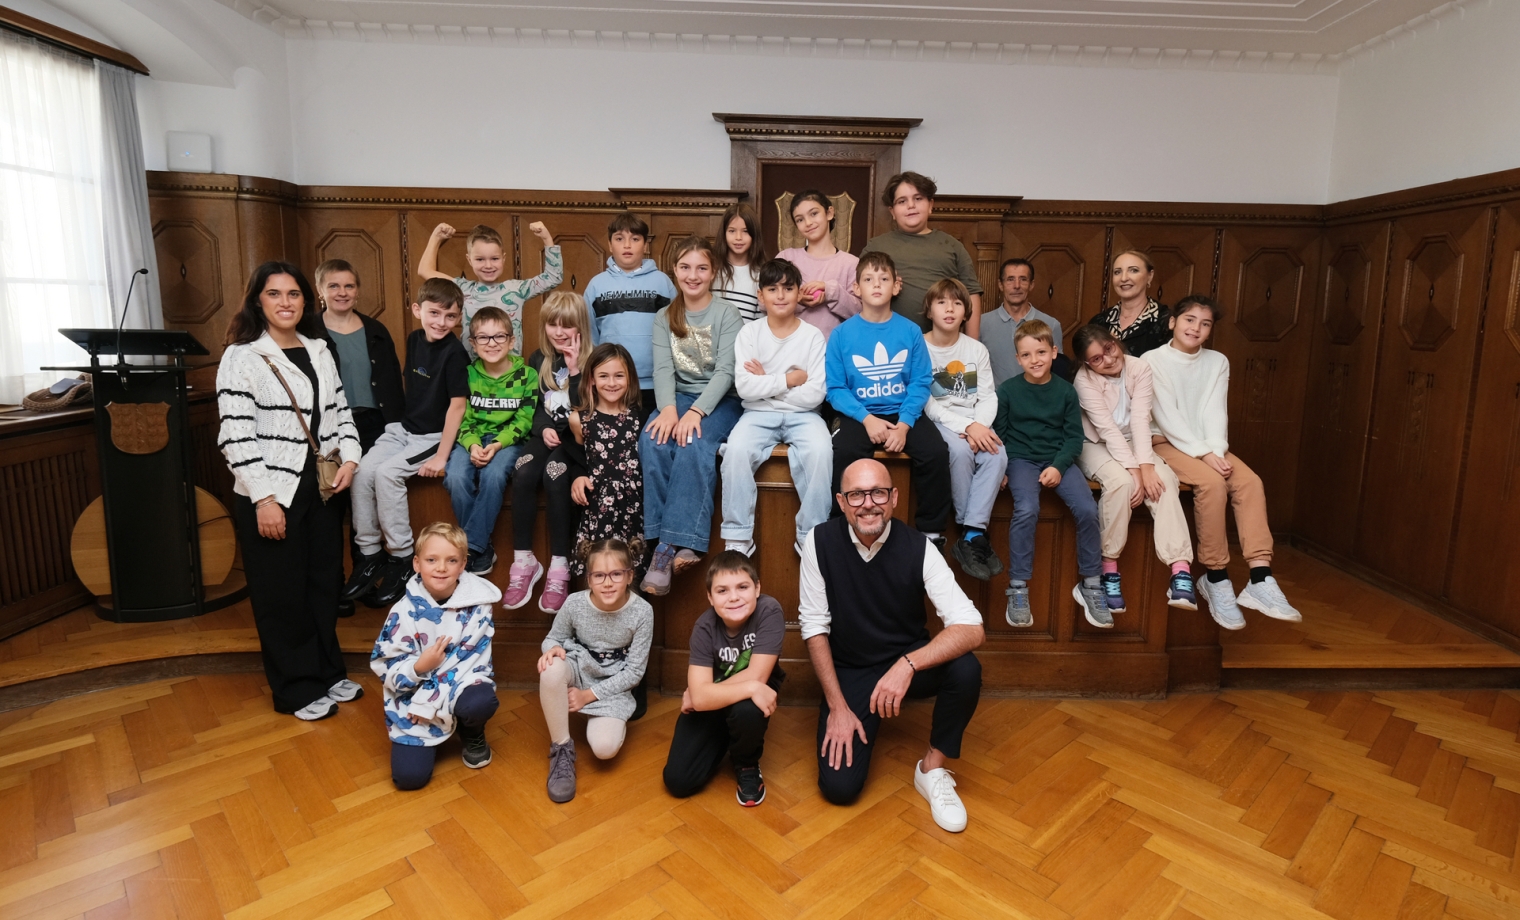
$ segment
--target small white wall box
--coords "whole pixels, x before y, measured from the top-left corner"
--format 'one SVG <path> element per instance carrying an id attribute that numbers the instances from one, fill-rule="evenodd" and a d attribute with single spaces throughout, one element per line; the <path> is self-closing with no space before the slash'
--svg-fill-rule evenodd
<path id="1" fill-rule="evenodd" d="M 169 171 L 182 171 L 208 173 L 212 172 L 211 137 L 205 134 L 178 132 L 167 132 L 168 157 L 167 164 Z"/>

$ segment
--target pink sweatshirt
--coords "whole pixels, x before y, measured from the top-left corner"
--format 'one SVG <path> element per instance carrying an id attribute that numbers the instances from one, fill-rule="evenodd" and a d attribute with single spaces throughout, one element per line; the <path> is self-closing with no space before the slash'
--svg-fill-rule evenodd
<path id="1" fill-rule="evenodd" d="M 1112 385 L 1112 378 L 1106 378 L 1084 365 L 1078 371 L 1073 381 L 1082 410 L 1084 432 L 1086 441 L 1104 445 L 1112 457 L 1128 469 L 1154 463 L 1151 441 L 1151 420 L 1153 400 L 1153 381 L 1150 366 L 1140 358 L 1124 355 L 1123 385 L 1129 401 L 1129 431 L 1123 431 L 1115 421 L 1114 414 L 1117 404 L 1117 387 Z"/>
<path id="2" fill-rule="evenodd" d="M 855 281 L 858 258 L 848 252 L 840 251 L 826 259 L 813 258 L 802 248 L 790 248 L 777 253 L 777 258 L 785 259 L 797 266 L 804 282 L 822 281 L 825 286 L 823 301 L 815 307 L 798 307 L 799 318 L 820 330 L 826 339 L 835 327 L 861 312 L 861 303 L 850 290 Z"/>

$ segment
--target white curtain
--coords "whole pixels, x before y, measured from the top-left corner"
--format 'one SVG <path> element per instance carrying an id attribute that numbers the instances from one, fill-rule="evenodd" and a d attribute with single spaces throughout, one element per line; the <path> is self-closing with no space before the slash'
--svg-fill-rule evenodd
<path id="1" fill-rule="evenodd" d="M 126 328 L 163 328 L 160 289 L 151 224 L 139 118 L 136 104 L 134 74 L 119 66 L 96 59 L 95 68 L 99 84 L 101 115 L 101 198 L 107 286 L 114 316 L 119 322 L 133 273 L 144 267 L 150 274 L 137 277 L 125 319 Z"/>

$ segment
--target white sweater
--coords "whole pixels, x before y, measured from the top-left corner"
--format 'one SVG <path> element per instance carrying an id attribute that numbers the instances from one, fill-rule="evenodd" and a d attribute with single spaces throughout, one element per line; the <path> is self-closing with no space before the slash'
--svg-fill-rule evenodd
<path id="1" fill-rule="evenodd" d="M 1152 432 L 1163 436 L 1176 448 L 1191 457 L 1200 458 L 1210 453 L 1223 457 L 1228 450 L 1228 409 L 1229 361 L 1222 353 L 1205 348 L 1191 356 L 1168 343 L 1146 353 L 1140 358 L 1151 367 L 1153 381 Z"/>
<path id="2" fill-rule="evenodd" d="M 815 410 L 822 402 L 826 393 L 825 364 L 826 347 L 822 333 L 815 327 L 805 322 L 783 340 L 770 331 L 768 319 L 763 318 L 746 324 L 737 334 L 734 345 L 735 367 L 735 387 L 746 411 L 802 412 Z M 785 373 L 794 368 L 803 370 L 809 375 L 805 382 L 795 388 L 787 388 Z M 762 375 L 753 374 L 744 367 L 750 359 L 758 360 L 766 372 Z"/>
<path id="3" fill-rule="evenodd" d="M 963 333 L 950 347 L 936 347 L 925 335 L 925 344 L 929 352 L 932 368 L 931 394 L 923 412 L 930 420 L 945 426 L 958 434 L 964 434 L 967 427 L 974 421 L 990 428 L 996 416 L 998 403 L 989 351 L 981 342 Z"/>
<path id="4" fill-rule="evenodd" d="M 294 393 L 309 426 L 311 417 L 312 386 L 305 373 L 290 361 L 267 333 L 250 344 L 229 346 L 224 352 L 217 373 L 218 408 L 221 420 L 218 442 L 235 478 L 234 491 L 256 501 L 272 494 L 282 506 L 289 508 L 299 483 L 299 477 L 311 450 L 285 390 L 263 359 L 270 358 Z M 322 409 L 318 431 L 314 432 L 324 456 L 336 446 L 342 461 L 359 462 L 362 452 L 335 363 L 324 341 L 299 336 L 317 372 Z"/>

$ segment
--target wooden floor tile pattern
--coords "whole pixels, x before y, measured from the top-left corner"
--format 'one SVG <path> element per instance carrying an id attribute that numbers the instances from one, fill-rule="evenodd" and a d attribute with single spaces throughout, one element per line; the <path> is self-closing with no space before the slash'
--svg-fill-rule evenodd
<path id="1" fill-rule="evenodd" d="M 454 745 L 445 746 L 433 783 L 418 793 L 392 788 L 375 681 L 335 718 L 312 725 L 272 713 L 259 677 L 234 674 L 181 679 L 90 694 L 0 715 L 0 918 L 262 918 L 725 917 L 933 917 L 1162 920 L 1266 918 L 1365 920 L 1520 917 L 1520 695 L 1508 692 L 1281 693 L 1250 691 L 1175 696 L 1163 702 L 986 700 L 974 720 L 956 776 L 971 822 L 960 836 L 939 831 L 909 780 L 931 708 L 918 703 L 884 729 L 866 794 L 853 808 L 831 807 L 815 792 L 814 709 L 784 708 L 773 720 L 764 764 L 770 794 L 759 809 L 740 809 L 726 770 L 700 795 L 684 802 L 665 795 L 659 779 L 678 704 L 657 698 L 616 761 L 601 764 L 582 746 L 579 797 L 559 807 L 544 796 L 547 738 L 534 693 L 507 690 L 489 730 L 496 760 L 480 772 L 463 768 Z"/>

